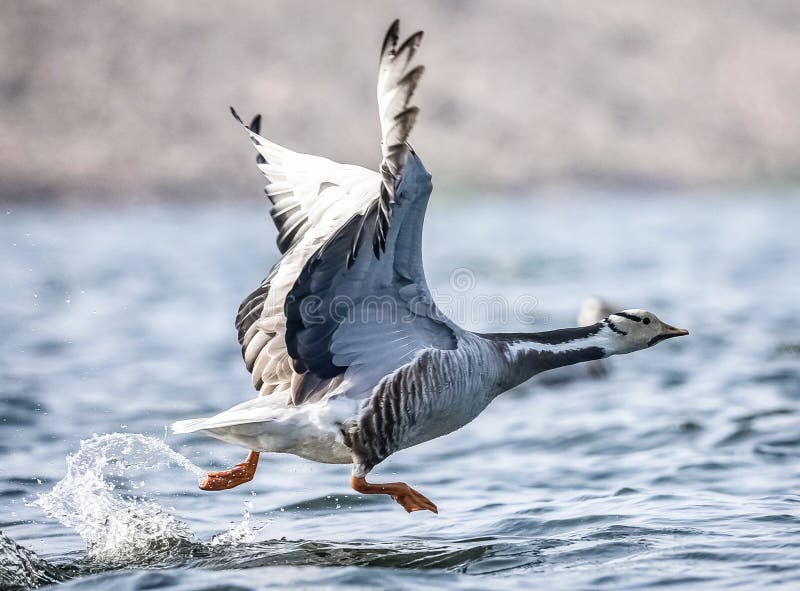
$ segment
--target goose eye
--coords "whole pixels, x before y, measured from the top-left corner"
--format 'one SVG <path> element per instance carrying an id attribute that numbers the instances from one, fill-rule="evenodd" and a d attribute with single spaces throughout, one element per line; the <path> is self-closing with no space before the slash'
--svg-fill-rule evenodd
<path id="1" fill-rule="evenodd" d="M 650 320 L 649 318 L 645 318 L 644 317 L 643 322 L 645 325 L 650 324 Z"/>

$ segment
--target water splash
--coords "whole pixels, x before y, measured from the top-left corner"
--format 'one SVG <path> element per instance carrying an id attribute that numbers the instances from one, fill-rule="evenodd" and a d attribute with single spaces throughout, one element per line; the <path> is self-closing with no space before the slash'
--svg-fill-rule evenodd
<path id="1" fill-rule="evenodd" d="M 269 522 L 259 523 L 251 523 L 251 511 L 253 507 L 252 501 L 246 501 L 242 521 L 238 522 L 231 522 L 230 526 L 227 532 L 212 537 L 210 544 L 212 546 L 227 546 L 245 544 L 254 542 L 257 534 L 269 524 Z"/>
<path id="2" fill-rule="evenodd" d="M 32 504 L 43 509 L 45 514 L 76 530 L 86 544 L 89 559 L 118 563 L 150 559 L 183 544 L 196 544 L 197 540 L 190 527 L 165 511 L 160 505 L 141 496 L 126 496 L 115 491 L 118 485 L 106 477 L 121 477 L 135 472 L 159 470 L 171 465 L 178 466 L 200 477 L 204 475 L 204 471 L 157 439 L 138 434 L 114 433 L 94 436 L 81 442 L 79 451 L 67 457 L 67 474 L 50 491 L 41 495 Z"/>

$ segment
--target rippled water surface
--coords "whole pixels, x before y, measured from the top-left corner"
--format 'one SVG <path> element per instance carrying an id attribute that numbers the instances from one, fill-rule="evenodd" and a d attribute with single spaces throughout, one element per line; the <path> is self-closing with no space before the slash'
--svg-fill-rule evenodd
<path id="1" fill-rule="evenodd" d="M 479 419 L 457 433 L 397 454 L 373 471 L 373 480 L 406 480 L 438 503 L 440 514 L 405 514 L 391 499 L 355 495 L 348 487 L 349 467 L 316 464 L 289 456 L 265 455 L 254 482 L 223 493 L 203 493 L 196 487 L 200 472 L 240 462 L 245 451 L 199 436 L 173 436 L 164 429 L 173 420 L 212 413 L 253 396 L 232 327 L 237 304 L 260 280 L 277 255 L 264 203 L 73 211 L 14 209 L 0 212 L 0 335 L 0 589 L 23 588 L 60 581 L 74 589 L 266 589 L 295 588 L 511 589 L 800 588 L 800 200 L 793 198 L 590 196 L 569 199 L 464 201 L 434 198 L 424 239 L 427 272 L 443 307 L 471 329 L 544 330 L 572 324 L 582 298 L 598 294 L 624 307 L 644 307 L 693 334 L 610 362 L 607 378 L 593 380 L 583 368 L 530 382 L 499 398 Z"/>

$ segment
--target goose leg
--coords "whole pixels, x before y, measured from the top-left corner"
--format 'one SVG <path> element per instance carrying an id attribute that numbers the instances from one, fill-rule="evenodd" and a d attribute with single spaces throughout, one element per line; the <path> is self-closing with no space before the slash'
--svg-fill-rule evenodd
<path id="1" fill-rule="evenodd" d="M 248 455 L 245 461 L 227 470 L 214 472 L 209 472 L 204 480 L 200 483 L 199 487 L 203 490 L 210 491 L 216 491 L 230 489 L 250 481 L 253 479 L 259 460 L 259 452 L 251 450 Z"/>
<path id="2" fill-rule="evenodd" d="M 363 494 L 384 494 L 388 495 L 397 502 L 408 512 L 423 510 L 428 510 L 438 514 L 438 510 L 435 504 L 420 493 L 404 483 L 369 484 L 364 477 L 351 476 L 351 487 L 356 491 Z"/>

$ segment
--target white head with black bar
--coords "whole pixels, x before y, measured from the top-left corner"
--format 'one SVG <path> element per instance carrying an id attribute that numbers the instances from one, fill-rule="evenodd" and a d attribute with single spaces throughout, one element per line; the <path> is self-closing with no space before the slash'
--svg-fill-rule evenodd
<path id="1" fill-rule="evenodd" d="M 664 340 L 689 334 L 688 330 L 674 327 L 661 321 L 656 315 L 648 311 L 639 309 L 629 309 L 612 314 L 603 320 L 612 332 L 613 350 L 618 354 L 632 352 L 650 347 Z"/>

